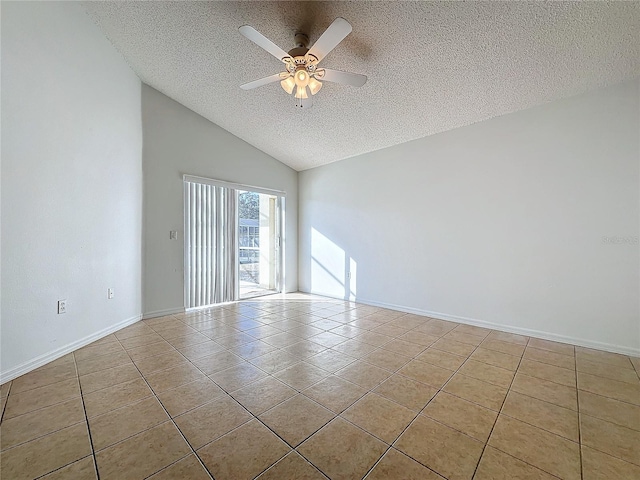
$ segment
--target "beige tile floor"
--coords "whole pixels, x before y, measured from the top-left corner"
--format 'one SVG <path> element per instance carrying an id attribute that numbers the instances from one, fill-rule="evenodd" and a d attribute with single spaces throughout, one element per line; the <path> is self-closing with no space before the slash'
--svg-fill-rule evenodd
<path id="1" fill-rule="evenodd" d="M 1 386 L 0 473 L 1 479 L 210 479 L 427 479 L 640 479 L 640 359 L 324 298 L 296 294 L 256 299 L 194 313 L 144 320 Z"/>

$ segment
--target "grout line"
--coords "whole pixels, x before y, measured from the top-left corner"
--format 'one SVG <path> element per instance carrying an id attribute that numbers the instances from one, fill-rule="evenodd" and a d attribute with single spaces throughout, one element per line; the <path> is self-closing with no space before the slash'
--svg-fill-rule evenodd
<path id="1" fill-rule="evenodd" d="M 475 477 L 477 471 L 485 451 L 488 445 L 496 425 L 502 413 L 503 409 L 516 376 L 518 370 L 522 361 L 527 346 L 529 342 L 529 338 L 527 338 L 527 344 L 525 345 L 525 349 L 516 369 L 514 373 L 506 393 L 505 397 L 502 402 L 500 409 L 487 438 L 473 473 L 472 478 Z"/>
<path id="2" fill-rule="evenodd" d="M 582 391 L 605 398 L 606 398 L 630 405 L 638 406 L 638 405 L 622 399 L 606 395 L 589 390 L 587 390 L 577 387 L 576 390 L 578 391 Z M 550 379 L 537 376 L 531 373 L 527 373 L 517 372 L 521 375 L 530 377 L 557 385 L 567 388 L 574 388 L 567 385 Z M 577 381 L 578 373 L 594 376 L 608 380 L 615 381 L 624 384 L 631 385 L 635 385 L 630 383 L 617 380 L 606 377 L 597 376 L 595 375 L 583 372 L 576 372 L 576 383 Z M 562 366 L 557 368 L 563 368 Z M 552 402 L 546 402 L 549 403 L 554 403 Z M 544 401 L 546 400 L 538 399 Z M 568 370 L 572 371 L 569 369 L 565 369 Z"/>
<path id="3" fill-rule="evenodd" d="M 370 473 L 387 454 L 393 447 L 395 450 L 395 444 L 406 431 L 413 425 L 429 403 L 435 398 L 440 391 L 439 389 L 429 400 L 426 405 L 419 410 L 411 421 L 402 430 L 390 444 L 384 443 L 388 445 L 388 446 L 382 455 L 378 459 L 369 469 L 365 474 L 363 478 L 370 474 Z M 434 472 L 439 475 L 439 473 L 427 466 L 419 462 L 411 457 L 400 450 L 396 448 L 400 453 L 404 454 L 429 470 Z M 412 361 L 416 358 L 413 356 Z M 434 389 L 436 387 L 430 386 Z M 368 432 L 370 435 L 373 435 Z"/>
<path id="4" fill-rule="evenodd" d="M 580 373 L 585 375 L 589 375 L 607 380 L 621 383 L 625 383 L 631 385 L 638 385 L 638 381 L 633 383 L 606 376 L 598 373 L 594 373 L 578 370 L 576 370 L 576 377 L 578 373 Z M 600 365 L 607 365 L 611 368 L 617 368 L 624 371 L 632 371 L 637 374 L 634 370 L 630 369 L 625 369 L 621 367 L 612 366 L 610 365 L 601 363 Z M 640 376 L 639 379 L 640 381 Z"/>
<path id="5" fill-rule="evenodd" d="M 51 383 L 48 383 L 34 387 L 30 387 L 24 390 L 17 392 L 13 392 L 14 395 L 20 395 L 29 392 L 31 392 L 36 389 L 41 388 L 50 387 L 61 382 L 73 380 L 73 376 L 69 378 L 64 378 L 60 380 L 57 380 Z M 73 369 L 75 373 L 75 377 L 78 378 L 77 372 L 74 365 Z M 15 379 L 10 382 L 12 382 L 10 390 L 14 390 L 13 383 L 16 379 Z M 68 362 L 70 366 L 74 362 Z M 8 398 L 8 394 L 7 396 L 6 398 Z M 28 372 L 31 373 L 33 372 Z M 40 373 L 42 372 L 37 372 Z"/>
<path id="6" fill-rule="evenodd" d="M 4 414 L 8 404 L 9 398 L 13 385 L 13 380 L 11 380 L 9 386 L 9 391 L 8 389 L 7 394 L 5 397 L 4 404 L 2 410 L 1 412 L 0 410 L 0 425 L 3 423 L 4 419 Z"/>
<path id="7" fill-rule="evenodd" d="M 535 428 L 539 429 L 561 438 L 569 441 L 573 443 L 577 443 L 576 442 L 563 436 L 545 429 L 541 427 L 516 418 L 509 415 L 503 413 L 502 411 L 508 395 L 512 390 L 510 386 L 507 392 L 507 396 L 503 402 L 498 417 L 498 419 L 500 415 L 504 415 L 510 418 L 514 418 L 516 420 L 531 426 Z M 526 464 L 534 468 L 542 471 L 556 478 L 560 478 L 556 475 L 551 473 L 544 470 L 540 467 L 532 464 L 527 461 L 517 457 L 509 453 L 492 446 L 492 448 L 495 448 L 501 452 Z M 522 395 L 527 396 L 531 398 L 548 403 L 557 407 L 564 408 L 568 410 L 571 410 L 556 404 L 527 395 L 515 391 L 513 392 Z M 490 437 L 489 437 L 485 446 L 485 450 L 488 445 Z M 490 435 L 492 434 L 495 427 L 495 423 L 497 423 L 497 418 Z M 577 444 L 580 450 L 581 445 L 579 442 Z M 524 354 L 522 358 L 524 360 Z M 518 370 L 520 366 L 519 364 Z M 515 373 L 517 373 L 517 369 L 516 371 Z M 514 379 L 515 381 L 515 374 Z M 483 452 L 484 455 L 484 449 Z M 513 380 L 512 383 L 513 385 Z M 477 466 L 476 469 L 477 471 Z"/>
<path id="8" fill-rule="evenodd" d="M 187 458 L 193 454 L 190 453 L 172 462 L 161 469 L 143 478 L 146 479 L 145 480 L 166 470 L 173 466 L 181 461 L 185 460 Z M 197 454 L 194 454 L 194 457 L 198 463 L 202 466 L 205 472 L 209 475 L 212 480 L 213 476 L 209 472 L 200 459 Z M 162 423 L 167 423 L 166 421 Z"/>
<path id="9" fill-rule="evenodd" d="M 611 397 L 598 393 L 588 390 L 582 389 L 578 389 L 578 392 L 582 391 L 587 393 L 593 395 L 618 402 L 635 407 L 640 407 L 640 404 L 635 404 L 628 401 L 619 399 L 620 398 Z M 615 423 L 613 422 L 608 422 L 611 423 Z M 600 417 L 596 417 L 594 418 L 598 418 Z M 595 415 L 590 415 L 593 416 Z"/>
<path id="10" fill-rule="evenodd" d="M 580 476 L 582 480 L 584 479 L 583 463 L 582 454 L 582 429 L 580 407 L 580 392 L 578 388 L 578 382 L 577 359 L 577 355 L 575 355 L 575 348 L 574 351 L 574 364 L 576 380 L 575 388 L 576 388 L 577 415 L 578 417 L 578 442 L 580 465 Z"/>
<path id="11" fill-rule="evenodd" d="M 11 446 L 3 449 L 1 453 L 7 452 L 15 448 L 23 446 L 30 442 L 35 441 L 54 434 L 59 432 L 65 429 L 77 426 L 86 421 L 84 420 L 80 420 L 73 423 L 56 429 L 52 431 L 37 436 L 28 440 L 22 441 Z M 70 400 L 76 400 L 75 397 Z M 59 405 L 58 403 L 54 405 Z M 17 418 L 16 416 L 12 418 Z M 61 466 L 57 468 L 62 468 Z"/>
<path id="12" fill-rule="evenodd" d="M 559 408 L 573 412 L 578 412 L 578 411 L 556 403 L 529 395 L 529 394 L 519 392 L 515 390 L 509 389 L 509 393 L 512 392 L 518 395 L 522 396 L 547 404 L 551 405 L 554 407 Z M 546 429 L 539 426 L 534 425 L 505 413 L 501 414 L 511 417 L 509 418 L 514 418 L 524 423 L 527 423 L 541 429 L 559 436 L 563 437 L 564 436 Z M 577 443 L 573 440 L 570 440 L 575 443 Z M 566 388 L 571 388 L 570 386 Z"/>
<path id="13" fill-rule="evenodd" d="M 175 463 L 193 454 L 203 467 L 212 479 L 213 476 L 204 465 L 199 457 L 178 426 L 156 394 L 155 392 L 135 363 L 131 360 L 132 363 L 151 392 L 152 396 L 153 396 L 167 415 L 168 419 L 177 430 L 182 438 L 186 443 L 191 451 L 192 452 L 178 459 L 169 465 L 165 466 L 161 469 L 152 473 L 149 476 L 153 475 Z M 154 425 L 154 426 L 137 433 L 127 438 L 131 438 L 134 436 L 147 431 L 158 426 L 158 425 Z M 126 439 L 124 439 L 115 443 L 117 444 Z M 119 339 L 118 340 L 122 347 L 123 347 Z M 160 425 L 165 423 L 167 422 L 162 422 Z M 96 465 L 96 472 L 97 470 L 97 463 Z M 177 319 L 178 321 L 182 320 Z"/>
<path id="14" fill-rule="evenodd" d="M 91 448 L 91 452 L 95 471 L 97 480 L 100 480 L 100 475 L 98 469 L 97 462 L 93 440 L 91 431 L 88 420 L 88 416 L 86 411 L 86 407 L 84 397 L 82 390 L 82 386 L 80 380 L 76 358 L 74 352 L 72 352 L 74 365 L 76 372 L 76 381 L 77 381 L 84 413 L 85 419 L 85 424 L 89 438 Z"/>
<path id="15" fill-rule="evenodd" d="M 89 454 L 72 462 L 61 466 L 56 468 L 56 469 L 46 473 L 42 475 L 37 476 L 36 479 L 37 480 L 45 477 L 61 470 L 66 467 L 90 457 L 93 457 L 93 454 Z M 94 459 L 94 470 L 95 468 L 95 457 Z M 96 471 L 97 473 L 97 468 Z"/>
<path id="16" fill-rule="evenodd" d="M 328 480 L 332 480 L 317 467 L 313 464 L 307 459 L 294 449 L 288 453 L 283 457 L 277 461 L 255 477 L 256 478 L 261 475 L 272 469 L 290 455 L 298 455 L 302 458 L 304 462 L 308 463 L 312 468 L 324 478 Z"/>
<path id="17" fill-rule="evenodd" d="M 640 380 L 640 370 L 638 366 L 635 365 L 637 364 L 630 360 L 631 363 L 633 368 L 634 369 L 639 380 Z M 640 366 L 640 363 L 639 364 Z"/>
<path id="18" fill-rule="evenodd" d="M 441 474 L 402 451 L 395 448 L 395 446 L 404 433 L 410 428 L 433 400 L 444 388 L 449 382 L 458 372 L 479 346 L 478 344 L 466 358 L 464 362 L 455 370 L 449 370 L 453 372 L 449 377 L 439 388 L 411 378 L 412 377 L 405 377 L 410 379 L 429 386 L 437 390 L 436 392 L 422 408 L 418 412 L 410 423 L 406 426 L 389 446 L 382 455 L 366 473 L 363 478 L 370 474 L 370 473 L 381 460 L 388 452 L 392 447 L 401 453 L 415 461 L 429 470 L 434 472 L 439 475 Z M 417 359 L 417 357 L 423 353 L 439 340 L 445 337 L 445 336 L 456 328 L 456 327 L 448 331 L 441 336 L 432 344 L 424 349 L 413 357 L 408 363 Z M 429 417 L 428 418 L 447 427 L 457 431 L 477 441 L 477 439 L 471 437 L 465 433 L 455 429 L 436 420 Z M 405 376 L 399 373 L 398 373 L 400 376 Z M 439 366 L 435 365 L 436 367 L 443 368 Z M 419 328 L 417 326 L 413 328 Z"/>
<path id="19" fill-rule="evenodd" d="M 510 457 L 531 467 L 542 472 L 546 475 L 560 480 L 566 480 L 554 474 L 552 474 L 542 469 L 541 468 L 521 459 L 511 454 L 498 449 L 497 447 L 486 445 L 496 450 L 505 455 Z M 472 479 L 473 480 L 473 476 Z"/>
<path id="20" fill-rule="evenodd" d="M 26 412 L 20 414 L 9 418 L 4 419 L 3 422 L 15 419 L 25 415 L 37 412 L 46 408 L 57 406 L 67 402 L 75 399 L 80 396 L 72 396 L 64 399 L 58 402 L 48 405 L 43 406 Z M 68 382 L 73 379 L 63 380 Z M 56 382 L 59 383 L 61 382 Z M 46 435 L 41 435 L 44 436 Z M 36 437 L 39 438 L 41 437 Z"/>

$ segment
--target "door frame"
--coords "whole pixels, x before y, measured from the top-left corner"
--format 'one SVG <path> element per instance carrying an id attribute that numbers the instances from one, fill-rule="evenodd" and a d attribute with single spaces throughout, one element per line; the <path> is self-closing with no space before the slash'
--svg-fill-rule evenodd
<path id="1" fill-rule="evenodd" d="M 230 182 L 222 180 L 203 177 L 193 175 L 183 174 L 183 273 L 182 277 L 183 285 L 183 304 L 186 311 L 187 299 L 189 294 L 186 280 L 188 259 L 188 247 L 186 243 L 186 234 L 187 223 L 186 219 L 187 207 L 187 191 L 185 187 L 186 182 L 197 183 L 233 189 L 235 190 L 237 195 L 239 191 L 247 191 L 276 196 L 276 231 L 279 237 L 278 243 L 276 247 L 276 291 L 279 293 L 284 291 L 285 279 L 285 221 L 286 215 L 285 204 L 287 195 L 285 191 L 256 186 Z M 239 295 L 239 254 L 238 242 L 236 242 L 236 272 L 238 272 L 236 283 L 236 301 L 240 300 Z M 236 233 L 238 230 L 238 222 L 239 216 L 236 210 Z M 207 308 L 207 306 L 202 306 L 187 309 L 191 310 L 203 308 Z"/>
<path id="2" fill-rule="evenodd" d="M 275 207 L 274 216 L 275 226 L 274 230 L 275 238 L 275 243 L 274 247 L 275 251 L 274 272 L 274 289 L 261 294 L 245 298 L 248 299 L 278 293 L 282 293 L 285 284 L 284 271 L 285 244 L 284 240 L 285 222 L 285 197 L 284 192 L 269 191 L 268 189 L 261 189 L 257 190 L 252 187 L 247 187 L 242 189 L 236 189 L 236 194 L 238 198 L 237 202 L 239 206 L 239 194 L 249 192 L 263 195 L 275 196 Z M 239 234 L 238 236 L 236 262 L 236 284 L 237 300 L 243 300 L 240 296 L 240 275 Z M 239 224 L 239 208 L 236 217 L 237 226 Z"/>

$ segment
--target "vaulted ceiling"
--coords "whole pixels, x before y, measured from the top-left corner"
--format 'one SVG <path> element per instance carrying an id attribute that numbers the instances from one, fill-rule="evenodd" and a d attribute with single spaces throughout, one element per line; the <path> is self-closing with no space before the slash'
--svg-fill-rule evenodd
<path id="1" fill-rule="evenodd" d="M 141 80 L 298 171 L 495 117 L 640 76 L 640 2 L 497 2 L 259 2 L 117 2 L 84 2 L 84 8 L 135 71 Z M 282 63 L 239 34 L 238 27 L 248 23 L 285 50 L 293 49 L 295 32 L 305 32 L 313 43 L 337 16 L 351 22 L 354 31 L 324 59 L 321 66 L 368 75 L 368 82 L 361 88 L 325 83 L 310 110 L 296 110 L 293 99 L 276 82 L 249 92 L 239 89 L 240 84 L 283 71 Z"/>

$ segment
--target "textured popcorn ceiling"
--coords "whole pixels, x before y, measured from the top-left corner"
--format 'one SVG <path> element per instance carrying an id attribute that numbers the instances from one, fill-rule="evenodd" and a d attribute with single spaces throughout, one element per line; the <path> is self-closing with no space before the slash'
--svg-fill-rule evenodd
<path id="1" fill-rule="evenodd" d="M 578 3 L 330 2 L 85 2 L 83 6 L 133 68 L 141 80 L 298 171 L 469 124 L 640 76 L 640 2 Z M 335 17 L 346 17 L 354 31 L 321 62 L 324 67 L 366 74 L 369 82 L 360 89 L 325 82 L 309 111 L 297 111 L 292 98 L 276 83 L 250 91 L 240 90 L 240 84 L 282 71 L 280 62 L 239 34 L 236 28 L 249 23 L 285 50 L 292 49 L 294 32 L 303 30 L 314 42 Z"/>

